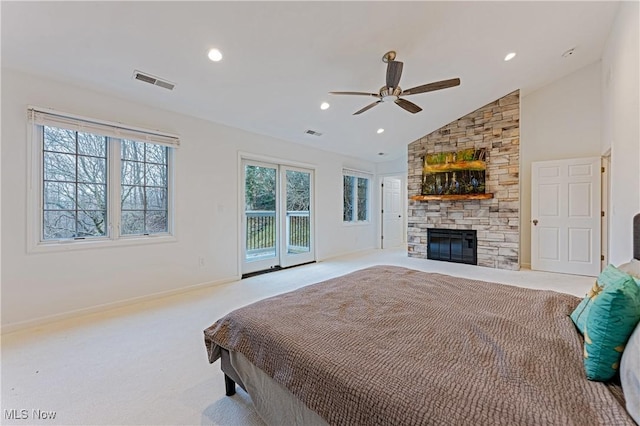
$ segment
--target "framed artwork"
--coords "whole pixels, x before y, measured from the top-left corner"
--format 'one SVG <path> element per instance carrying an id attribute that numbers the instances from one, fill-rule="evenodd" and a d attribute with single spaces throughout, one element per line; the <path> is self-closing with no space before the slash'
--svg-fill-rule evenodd
<path id="1" fill-rule="evenodd" d="M 471 149 L 433 154 L 428 154 L 423 157 L 422 190 L 422 195 L 443 195 L 466 194 L 485 194 L 486 148 Z"/>

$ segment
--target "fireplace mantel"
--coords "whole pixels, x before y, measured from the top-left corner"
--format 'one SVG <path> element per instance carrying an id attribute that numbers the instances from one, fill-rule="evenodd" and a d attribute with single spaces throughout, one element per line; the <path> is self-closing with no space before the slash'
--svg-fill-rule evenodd
<path id="1" fill-rule="evenodd" d="M 430 201 L 441 200 L 445 201 L 466 200 L 475 200 L 492 199 L 495 195 L 487 193 L 485 194 L 461 194 L 439 195 L 418 195 L 410 197 L 411 200 L 420 201 Z"/>

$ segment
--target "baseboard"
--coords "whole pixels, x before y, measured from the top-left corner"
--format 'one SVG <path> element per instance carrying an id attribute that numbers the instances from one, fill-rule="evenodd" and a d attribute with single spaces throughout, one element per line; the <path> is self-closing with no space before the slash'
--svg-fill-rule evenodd
<path id="1" fill-rule="evenodd" d="M 530 271 L 531 267 L 531 264 L 529 263 L 520 263 L 521 269 L 529 269 Z"/>
<path id="2" fill-rule="evenodd" d="M 35 318 L 35 319 L 6 324 L 1 325 L 0 334 L 4 335 L 10 333 L 62 321 L 90 315 L 124 307 L 136 304 L 173 296 L 184 293 L 224 284 L 231 282 L 240 280 L 240 275 L 210 282 L 201 283 L 180 288 L 127 299 L 120 301 L 107 303 L 57 314 Z"/>
<path id="3" fill-rule="evenodd" d="M 341 252 L 343 253 L 336 254 L 332 254 L 328 256 L 322 257 L 323 258 L 318 257 L 316 261 L 319 262 L 330 260 L 336 258 L 347 256 L 355 255 L 359 255 L 365 252 L 375 250 L 380 250 L 380 248 L 371 246 L 373 247 L 364 248 L 353 251 Z"/>

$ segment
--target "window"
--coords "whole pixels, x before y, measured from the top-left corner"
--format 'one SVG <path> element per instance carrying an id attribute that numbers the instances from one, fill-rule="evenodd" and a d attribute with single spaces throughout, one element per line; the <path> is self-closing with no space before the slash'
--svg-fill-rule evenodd
<path id="1" fill-rule="evenodd" d="M 369 176 L 362 173 L 348 170 L 343 170 L 343 222 L 349 223 L 362 222 L 369 222 Z"/>
<path id="2" fill-rule="evenodd" d="M 167 147 L 153 144 L 125 140 L 121 142 L 121 207 L 122 212 L 121 225 L 121 231 L 122 235 L 139 234 L 148 234 L 168 231 L 168 180 Z"/>
<path id="3" fill-rule="evenodd" d="M 172 153 L 179 143 L 177 137 L 154 133 L 41 110 L 30 109 L 30 118 L 33 124 L 32 145 L 33 164 L 30 178 L 39 185 L 31 185 L 30 214 L 34 217 L 29 230 L 32 248 L 71 242 L 111 242 L 161 236 L 170 237 L 172 233 Z"/>
<path id="4" fill-rule="evenodd" d="M 43 130 L 43 207 L 43 240 L 48 240 L 105 236 L 107 232 L 107 138 L 80 132 L 45 126 Z"/>

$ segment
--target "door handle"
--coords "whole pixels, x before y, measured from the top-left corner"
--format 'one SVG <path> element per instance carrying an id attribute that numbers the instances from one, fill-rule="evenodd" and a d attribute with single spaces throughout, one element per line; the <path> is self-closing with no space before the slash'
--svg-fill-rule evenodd
<path id="1" fill-rule="evenodd" d="M 535 218 L 533 221 L 534 226 L 537 226 L 538 222 L 537 218 L 536 220 Z"/>

